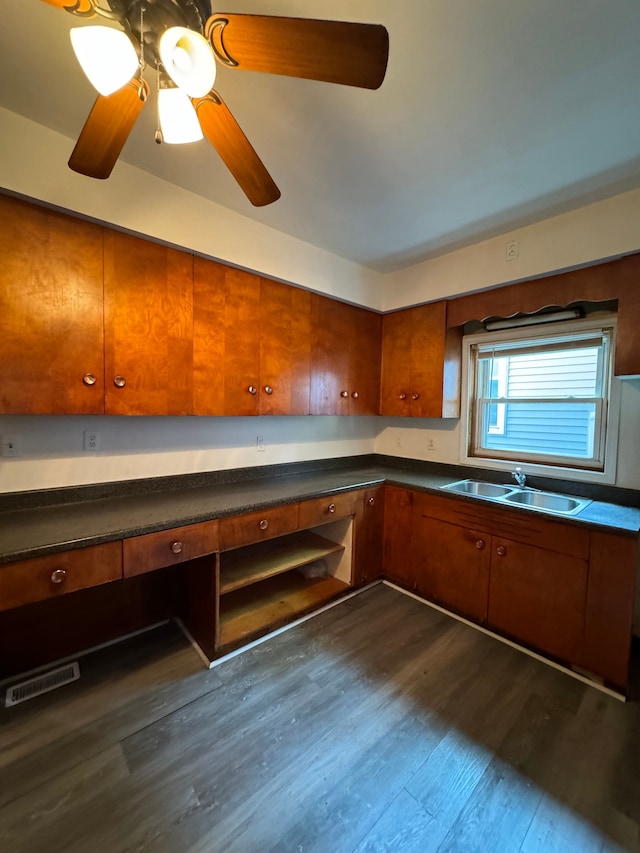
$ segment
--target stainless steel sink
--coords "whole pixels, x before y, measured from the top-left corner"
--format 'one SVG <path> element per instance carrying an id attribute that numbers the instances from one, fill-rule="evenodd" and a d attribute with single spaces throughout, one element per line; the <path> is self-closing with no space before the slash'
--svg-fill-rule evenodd
<path id="1" fill-rule="evenodd" d="M 464 494 L 490 498 L 499 498 L 510 494 L 516 490 L 511 487 L 481 481 L 469 480 L 463 480 L 441 487 L 444 489 Z"/>
<path id="2" fill-rule="evenodd" d="M 578 513 L 588 505 L 591 501 L 587 499 L 578 498 L 546 492 L 525 489 L 521 491 L 516 491 L 504 497 L 504 502 L 515 504 L 541 510 L 568 515 Z"/>
<path id="3" fill-rule="evenodd" d="M 592 500 L 569 496 L 556 493 L 467 479 L 442 486 L 444 490 L 506 504 L 510 504 L 550 513 L 565 515 L 575 515 L 582 511 Z"/>

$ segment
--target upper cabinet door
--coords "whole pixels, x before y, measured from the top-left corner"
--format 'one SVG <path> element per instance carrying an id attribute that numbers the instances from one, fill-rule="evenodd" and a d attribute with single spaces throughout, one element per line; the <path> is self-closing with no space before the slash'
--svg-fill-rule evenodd
<path id="1" fill-rule="evenodd" d="M 193 260 L 190 255 L 161 245 L 113 231 L 105 231 L 104 281 L 105 287 L 105 407 L 108 414 L 131 415 L 189 415 L 193 410 Z"/>
<path id="2" fill-rule="evenodd" d="M 259 322 L 260 300 L 260 280 L 258 276 L 197 257 L 194 260 L 194 410 L 196 415 L 255 415 L 259 414 L 260 360 L 260 335 Z"/>
<path id="3" fill-rule="evenodd" d="M 446 302 L 442 301 L 396 312 L 383 316 L 381 414 L 391 416 L 408 416 L 428 418 L 458 417 L 461 350 L 461 334 L 459 329 L 446 329 Z"/>
<path id="4" fill-rule="evenodd" d="M 99 226 L 76 219 L 0 194 L 0 386 L 0 414 L 101 414 L 104 410 L 102 271 L 103 231 Z"/>
<path id="5" fill-rule="evenodd" d="M 311 302 L 312 332 L 311 381 L 311 414 L 324 415 L 342 415 L 379 414 L 380 351 L 381 321 L 379 316 L 370 311 L 312 293 Z"/>
<path id="6" fill-rule="evenodd" d="M 380 394 L 381 328 L 381 316 L 363 308 L 347 306 L 350 332 L 348 337 L 349 353 L 349 415 L 379 415 Z"/>
<path id="7" fill-rule="evenodd" d="M 311 388 L 310 411 L 312 415 L 347 415 L 349 411 L 349 337 L 351 333 L 348 308 L 345 304 L 317 294 L 311 294 Z"/>
<path id="8" fill-rule="evenodd" d="M 311 293 L 267 279 L 260 279 L 260 369 L 259 412 L 265 415 L 306 415 L 310 413 Z"/>

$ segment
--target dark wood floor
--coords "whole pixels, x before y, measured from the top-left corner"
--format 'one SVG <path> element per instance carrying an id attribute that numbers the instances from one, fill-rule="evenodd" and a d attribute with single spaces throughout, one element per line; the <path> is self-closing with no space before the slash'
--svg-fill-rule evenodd
<path id="1" fill-rule="evenodd" d="M 82 681 L 0 713 L 0 850 L 4 853 L 115 853 L 122 851 L 271 853 L 338 853 L 480 851 L 487 853 L 592 853 L 640 850 L 640 705 L 614 700 L 386 586 L 377 586 L 207 672 L 180 634 L 170 626 L 81 660 Z"/>

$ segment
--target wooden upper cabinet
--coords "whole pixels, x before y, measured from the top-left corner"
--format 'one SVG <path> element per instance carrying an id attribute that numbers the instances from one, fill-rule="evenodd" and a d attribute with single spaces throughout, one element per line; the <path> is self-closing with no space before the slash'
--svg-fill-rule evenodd
<path id="1" fill-rule="evenodd" d="M 258 307 L 260 297 L 260 280 L 257 276 L 197 257 L 194 260 L 194 412 L 198 415 L 258 415 L 259 358 Z"/>
<path id="2" fill-rule="evenodd" d="M 114 231 L 104 231 L 105 338 L 105 409 L 108 414 L 131 415 L 187 415 L 193 412 L 193 260 L 190 255 L 164 246 Z"/>
<path id="3" fill-rule="evenodd" d="M 195 257 L 194 276 L 194 405 L 196 415 L 309 414 L 310 293 L 211 261 Z"/>
<path id="4" fill-rule="evenodd" d="M 406 416 L 430 418 L 450 418 L 459 416 L 460 404 L 461 330 L 446 327 L 447 303 L 442 301 L 384 315 L 382 321 L 381 414 L 388 416 Z"/>
<path id="5" fill-rule="evenodd" d="M 378 414 L 379 396 L 381 320 L 378 315 L 366 309 L 353 306 L 316 294 L 311 295 L 311 414 L 324 415 L 343 415 Z"/>
<path id="6" fill-rule="evenodd" d="M 260 360 L 259 413 L 265 415 L 308 415 L 310 410 L 310 368 L 311 346 L 310 335 L 311 311 L 311 294 L 307 291 L 262 278 L 260 284 Z"/>
<path id="7" fill-rule="evenodd" d="M 102 271 L 103 231 L 99 226 L 0 194 L 0 401 L 0 414 L 101 414 L 104 410 L 103 319 L 103 290 Z"/>

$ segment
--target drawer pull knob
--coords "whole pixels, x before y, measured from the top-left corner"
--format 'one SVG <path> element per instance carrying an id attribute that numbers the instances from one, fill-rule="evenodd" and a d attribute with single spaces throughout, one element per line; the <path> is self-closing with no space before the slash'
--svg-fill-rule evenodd
<path id="1" fill-rule="evenodd" d="M 368 500 L 368 505 L 370 506 L 374 506 L 375 502 L 375 498 L 374 497 L 370 497 Z"/>
<path id="2" fill-rule="evenodd" d="M 86 373 L 83 377 L 83 381 L 85 385 L 89 386 L 93 386 L 96 382 L 97 381 L 96 376 L 90 373 Z"/>
<path id="3" fill-rule="evenodd" d="M 53 571 L 50 579 L 53 584 L 59 584 L 63 583 L 66 579 L 67 574 L 65 569 L 59 568 Z"/>
<path id="4" fill-rule="evenodd" d="M 485 547 L 485 541 L 481 539 L 477 539 L 475 543 L 475 547 L 479 550 L 483 550 Z"/>
<path id="5" fill-rule="evenodd" d="M 407 398 L 407 394 L 403 392 L 399 394 L 398 399 L 402 400 L 406 400 Z"/>
<path id="6" fill-rule="evenodd" d="M 335 503 L 334 505 L 333 503 L 328 506 L 328 512 L 331 513 L 335 513 L 336 509 Z"/>
<path id="7" fill-rule="evenodd" d="M 266 519 L 262 519 L 259 523 L 259 528 L 262 530 L 266 530 L 268 527 L 268 520 Z"/>
<path id="8" fill-rule="evenodd" d="M 415 392 L 411 395 L 411 399 L 415 401 L 417 401 L 420 397 L 419 393 L 415 393 Z"/>
<path id="9" fill-rule="evenodd" d="M 177 540 L 172 542 L 170 546 L 171 551 L 175 554 L 181 554 L 183 551 L 183 545 L 182 541 Z"/>
<path id="10" fill-rule="evenodd" d="M 341 399 L 342 398 L 347 398 L 349 395 L 348 391 L 344 390 L 340 392 Z"/>
<path id="11" fill-rule="evenodd" d="M 507 554 L 507 550 L 505 546 L 501 545 L 498 545 L 496 549 L 497 554 L 502 557 L 506 555 Z"/>
<path id="12" fill-rule="evenodd" d="M 119 388 L 123 388 L 126 384 L 126 381 L 124 377 L 120 375 L 116 375 L 114 378 L 114 385 Z"/>
<path id="13" fill-rule="evenodd" d="M 359 394 L 357 391 L 353 391 L 351 396 L 352 396 L 353 399 L 357 399 L 359 398 Z"/>
<path id="14" fill-rule="evenodd" d="M 267 385 L 263 387 L 265 392 L 269 396 L 273 394 L 273 389 L 271 386 Z"/>
<path id="15" fill-rule="evenodd" d="M 257 390 L 256 386 L 251 385 L 249 386 L 248 386 L 247 390 L 250 395 L 256 395 L 257 391 Z"/>

